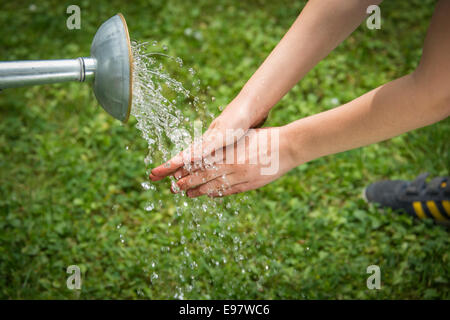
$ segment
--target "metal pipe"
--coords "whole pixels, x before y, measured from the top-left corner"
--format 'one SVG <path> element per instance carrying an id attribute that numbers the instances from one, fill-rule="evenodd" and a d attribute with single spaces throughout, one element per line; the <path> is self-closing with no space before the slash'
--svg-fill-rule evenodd
<path id="1" fill-rule="evenodd" d="M 56 83 L 71 81 L 78 81 L 83 82 L 94 78 L 96 67 L 96 58 L 78 58 L 76 59 L 46 60 L 12 61 L 0 62 L 0 89 L 20 87 L 32 85 Z"/>

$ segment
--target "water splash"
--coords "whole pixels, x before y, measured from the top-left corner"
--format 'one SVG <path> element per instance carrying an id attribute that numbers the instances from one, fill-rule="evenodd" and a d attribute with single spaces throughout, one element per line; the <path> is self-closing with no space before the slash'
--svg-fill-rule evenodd
<path id="1" fill-rule="evenodd" d="M 213 118 L 213 114 L 209 112 L 205 101 L 200 99 L 200 79 L 193 79 L 188 86 L 172 77 L 165 67 L 171 63 L 177 68 L 184 71 L 187 76 L 193 78 L 196 74 L 193 68 L 185 67 L 182 58 L 167 55 L 167 47 L 162 48 L 164 52 L 155 51 L 159 45 L 155 42 L 147 43 L 131 42 L 134 62 L 133 75 L 133 100 L 131 113 L 137 120 L 136 126 L 148 145 L 148 153 L 144 160 L 146 166 L 164 162 L 183 149 L 191 143 L 194 131 L 194 122 L 200 122 L 203 129 Z M 159 278 L 164 281 L 164 276 L 177 275 L 176 279 L 172 279 L 176 284 L 168 298 L 186 299 L 196 286 L 197 276 L 200 270 L 207 268 L 207 271 L 200 274 L 209 274 L 211 278 L 206 282 L 215 283 L 214 277 L 224 277 L 220 268 L 234 266 L 237 273 L 248 274 L 250 270 L 245 271 L 247 258 L 242 252 L 245 245 L 239 236 L 237 219 L 242 208 L 238 201 L 225 199 L 214 200 L 206 197 L 193 199 L 188 198 L 181 192 L 173 196 L 174 212 L 168 219 L 169 232 L 173 232 L 178 239 L 160 246 L 160 251 L 165 255 L 172 254 L 179 258 L 180 263 L 171 267 L 171 272 L 157 268 L 165 264 L 154 260 L 158 257 L 151 257 L 151 266 L 148 261 L 144 267 L 145 274 L 150 273 L 150 281 L 154 286 Z M 143 209 L 151 215 L 162 209 L 161 190 L 168 185 L 152 184 L 146 181 L 141 184 L 145 192 L 150 192 L 151 196 L 145 204 Z M 233 291 L 240 286 L 229 279 L 229 296 L 233 297 Z M 261 272 L 268 270 L 266 261 L 261 267 Z M 175 179 L 170 177 L 171 183 L 175 185 Z M 190 166 L 185 168 L 191 170 Z"/>
<path id="2" fill-rule="evenodd" d="M 146 53 L 147 43 L 141 43 L 133 42 L 132 47 L 134 63 L 133 86 L 133 101 L 131 113 L 137 118 L 137 127 L 141 132 L 143 138 L 147 141 L 149 149 L 149 153 L 146 159 L 146 164 L 150 164 L 157 150 L 161 151 L 164 161 L 171 157 L 171 152 L 179 150 L 186 146 L 189 141 L 190 133 L 182 127 L 183 122 L 189 121 L 177 107 L 177 99 L 188 99 L 190 96 L 190 91 L 184 88 L 182 84 L 168 75 L 163 69 L 163 64 L 156 59 L 158 55 L 171 59 L 173 58 L 163 53 L 155 52 Z M 165 140 L 169 138 L 170 144 Z"/>

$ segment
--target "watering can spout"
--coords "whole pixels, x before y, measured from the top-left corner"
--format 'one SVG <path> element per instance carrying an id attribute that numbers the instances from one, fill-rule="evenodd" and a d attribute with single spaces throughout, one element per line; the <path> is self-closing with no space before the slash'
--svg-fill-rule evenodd
<path id="1" fill-rule="evenodd" d="M 82 57 L 75 59 L 49 60 L 19 61 L 6 61 L 0 62 L 0 90 L 10 88 L 73 81 L 85 82 L 89 81 L 93 82 L 93 89 L 96 97 L 102 108 L 115 118 L 127 122 L 130 113 L 132 97 L 132 56 L 129 35 L 125 19 L 121 14 L 117 14 L 103 23 L 95 35 L 91 47 L 91 57 Z"/>
<path id="2" fill-rule="evenodd" d="M 79 58 L 75 59 L 47 60 L 14 61 L 0 62 L 0 89 L 12 88 L 35 85 L 47 84 L 71 81 L 78 81 L 82 82 L 94 79 L 96 67 L 96 58 Z"/>

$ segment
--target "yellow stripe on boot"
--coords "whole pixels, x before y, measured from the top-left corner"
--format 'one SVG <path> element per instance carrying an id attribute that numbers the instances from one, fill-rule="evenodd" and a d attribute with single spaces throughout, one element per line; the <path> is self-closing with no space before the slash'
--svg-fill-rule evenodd
<path id="1" fill-rule="evenodd" d="M 443 217 L 436 205 L 434 201 L 427 201 L 427 206 L 431 213 L 437 221 L 444 222 L 446 221 L 446 218 Z"/>
<path id="2" fill-rule="evenodd" d="M 417 216 L 421 219 L 425 219 L 426 217 L 425 213 L 422 207 L 422 205 L 420 201 L 415 201 L 414 203 L 413 201 L 413 205 L 414 211 L 415 211 Z"/>
<path id="3" fill-rule="evenodd" d="M 446 200 L 444 200 L 443 202 L 442 200 L 442 205 L 444 208 L 444 209 L 449 216 L 450 214 L 450 201 Z"/>

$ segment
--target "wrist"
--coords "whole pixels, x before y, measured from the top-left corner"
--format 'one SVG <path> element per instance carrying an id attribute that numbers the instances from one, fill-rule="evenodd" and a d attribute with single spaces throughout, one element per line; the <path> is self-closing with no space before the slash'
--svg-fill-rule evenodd
<path id="1" fill-rule="evenodd" d="M 296 121 L 287 125 L 280 127 L 280 148 L 284 148 L 284 153 L 290 166 L 293 168 L 300 165 L 315 159 L 313 148 L 311 143 L 308 142 L 311 140 L 309 137 L 310 136 L 307 127 L 302 124 L 301 121 Z"/>
<path id="2" fill-rule="evenodd" d="M 253 128 L 259 124 L 267 117 L 269 112 L 271 108 L 264 105 L 263 100 L 260 95 L 256 95 L 248 90 L 244 87 L 241 91 L 233 100 L 229 105 L 234 105 L 238 106 L 238 108 L 243 110 L 242 114 L 243 113 L 247 119 L 249 123 L 249 128 Z"/>

